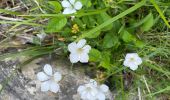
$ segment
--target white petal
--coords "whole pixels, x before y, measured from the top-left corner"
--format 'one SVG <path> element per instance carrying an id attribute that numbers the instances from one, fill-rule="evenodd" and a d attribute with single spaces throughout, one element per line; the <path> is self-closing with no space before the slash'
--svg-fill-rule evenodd
<path id="1" fill-rule="evenodd" d="M 69 1 L 73 6 L 75 2 L 75 0 L 69 0 Z"/>
<path id="2" fill-rule="evenodd" d="M 61 2 L 63 8 L 64 7 L 71 7 L 70 1 L 69 3 L 67 0 L 64 0 Z"/>
<path id="3" fill-rule="evenodd" d="M 80 95 L 82 100 L 87 100 L 87 91 L 82 91 L 82 93 Z"/>
<path id="4" fill-rule="evenodd" d="M 77 63 L 80 59 L 79 60 L 79 55 L 75 53 L 73 53 L 75 54 L 71 53 L 69 59 L 70 57 L 70 62 L 73 63 Z"/>
<path id="5" fill-rule="evenodd" d="M 96 94 L 94 97 L 89 91 L 83 91 L 81 94 L 81 99 L 84 100 L 96 100 L 96 96 L 95 98 Z"/>
<path id="6" fill-rule="evenodd" d="M 61 80 L 62 79 L 62 75 L 58 72 L 55 72 L 54 75 L 54 80 L 57 82 Z"/>
<path id="7" fill-rule="evenodd" d="M 65 8 L 63 12 L 63 14 L 71 14 L 76 12 L 76 10 L 70 7 L 69 8 Z"/>
<path id="8" fill-rule="evenodd" d="M 56 93 L 59 91 L 60 87 L 57 83 L 53 82 L 51 82 L 50 87 L 50 91 Z"/>
<path id="9" fill-rule="evenodd" d="M 48 75 L 52 76 L 52 69 L 51 65 L 47 64 L 44 66 L 44 72 Z"/>
<path id="10" fill-rule="evenodd" d="M 90 84 L 95 87 L 97 87 L 97 83 L 94 79 L 90 79 Z"/>
<path id="11" fill-rule="evenodd" d="M 85 39 L 81 39 L 77 44 L 78 49 L 79 48 L 81 48 L 86 44 L 86 40 Z"/>
<path id="12" fill-rule="evenodd" d="M 45 81 L 49 79 L 49 77 L 43 72 L 39 72 L 37 75 L 37 79 L 41 81 Z"/>
<path id="13" fill-rule="evenodd" d="M 139 67 L 138 66 L 134 64 L 130 63 L 129 65 L 130 69 L 134 71 L 135 70 Z"/>
<path id="14" fill-rule="evenodd" d="M 77 91 L 80 95 L 85 89 L 85 86 L 82 86 L 82 85 L 78 87 Z"/>
<path id="15" fill-rule="evenodd" d="M 80 62 L 85 63 L 87 63 L 89 59 L 89 57 L 87 53 L 81 53 L 80 56 Z"/>
<path id="16" fill-rule="evenodd" d="M 134 53 L 127 53 L 125 57 L 125 60 L 132 58 Z"/>
<path id="17" fill-rule="evenodd" d="M 92 96 L 90 92 L 87 92 L 86 96 L 87 100 L 95 100 L 93 97 L 95 96 Z"/>
<path id="18" fill-rule="evenodd" d="M 139 57 L 137 57 L 136 60 L 136 64 L 138 65 L 142 64 L 142 59 Z"/>
<path id="19" fill-rule="evenodd" d="M 103 93 L 99 92 L 96 96 L 97 100 L 105 100 L 105 95 Z"/>
<path id="20" fill-rule="evenodd" d="M 74 42 L 70 43 L 68 46 L 68 50 L 72 53 L 76 53 L 77 51 L 77 44 Z"/>
<path id="21" fill-rule="evenodd" d="M 123 63 L 124 66 L 129 67 L 128 65 L 129 61 L 127 60 L 126 59 Z"/>
<path id="22" fill-rule="evenodd" d="M 90 49 L 91 51 L 91 46 L 89 45 L 85 45 L 83 48 L 84 52 L 89 53 Z"/>
<path id="23" fill-rule="evenodd" d="M 82 7 L 82 3 L 79 1 L 77 1 L 74 6 L 76 8 L 74 9 L 80 10 Z"/>
<path id="24" fill-rule="evenodd" d="M 42 83 L 41 86 L 41 91 L 45 92 L 49 90 L 50 88 L 50 82 L 48 81 L 46 81 Z"/>
<path id="25" fill-rule="evenodd" d="M 109 88 L 107 85 L 103 84 L 101 85 L 100 86 L 100 90 L 104 92 L 108 92 Z"/>

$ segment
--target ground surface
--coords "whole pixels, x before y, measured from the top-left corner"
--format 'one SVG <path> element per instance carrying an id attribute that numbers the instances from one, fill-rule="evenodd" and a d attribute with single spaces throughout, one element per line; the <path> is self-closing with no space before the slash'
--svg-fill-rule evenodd
<path id="1" fill-rule="evenodd" d="M 33 61 L 27 65 L 25 66 L 21 66 L 23 67 L 20 71 L 18 70 L 14 73 L 12 78 L 6 86 L 2 92 L 2 93 L 0 96 L 0 100 L 80 100 L 79 97 L 76 92 L 79 85 L 86 83 L 89 79 L 89 77 L 85 75 L 83 69 L 80 67 L 86 67 L 88 66 L 77 65 L 79 66 L 74 66 L 73 71 L 70 70 L 71 66 L 70 68 L 71 65 L 64 60 L 59 59 L 51 60 L 49 61 L 49 57 L 43 57 L 45 58 L 40 58 Z M 63 77 L 62 81 L 60 82 L 61 90 L 60 92 L 56 94 L 49 92 L 41 92 L 40 89 L 40 82 L 37 80 L 36 75 L 37 72 L 42 71 L 44 63 L 45 64 L 48 63 L 49 63 L 52 65 L 54 70 L 62 73 Z M 4 80 L 5 79 L 13 73 L 10 72 L 13 72 L 17 63 L 17 61 L 13 62 L 11 61 L 7 61 L 9 62 L 0 62 L 0 81 Z M 113 100 L 113 96 L 108 94 L 108 96 L 109 100 Z"/>

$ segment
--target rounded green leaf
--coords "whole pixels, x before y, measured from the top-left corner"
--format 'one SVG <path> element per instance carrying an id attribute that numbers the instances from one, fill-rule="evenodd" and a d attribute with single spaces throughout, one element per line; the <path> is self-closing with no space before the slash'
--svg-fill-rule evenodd
<path id="1" fill-rule="evenodd" d="M 45 31 L 49 33 L 56 32 L 60 31 L 66 24 L 67 23 L 67 19 L 64 17 L 57 17 L 55 18 L 51 18 L 48 23 Z"/>
<path id="2" fill-rule="evenodd" d="M 101 57 L 101 52 L 99 50 L 95 49 L 91 49 L 89 54 L 89 58 L 91 58 L 88 60 L 95 62 L 99 61 Z"/>

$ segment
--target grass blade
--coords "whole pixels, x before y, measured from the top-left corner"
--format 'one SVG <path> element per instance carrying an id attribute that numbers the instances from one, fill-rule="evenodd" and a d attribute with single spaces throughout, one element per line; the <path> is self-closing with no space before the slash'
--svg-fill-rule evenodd
<path id="1" fill-rule="evenodd" d="M 88 32 L 81 35 L 77 40 L 79 40 L 88 36 L 91 34 L 92 34 L 100 30 L 108 25 L 121 18 L 132 12 L 141 7 L 144 5 L 145 5 L 146 0 L 142 0 L 142 1 L 138 3 L 132 7 L 128 9 L 114 17 L 108 20 L 102 24 L 93 29 Z"/>
<path id="2" fill-rule="evenodd" d="M 155 0 L 150 0 L 150 1 L 153 5 L 159 14 L 160 16 L 168 27 L 170 28 L 170 26 L 168 22 L 163 14 L 163 13 L 159 7 L 156 3 Z"/>

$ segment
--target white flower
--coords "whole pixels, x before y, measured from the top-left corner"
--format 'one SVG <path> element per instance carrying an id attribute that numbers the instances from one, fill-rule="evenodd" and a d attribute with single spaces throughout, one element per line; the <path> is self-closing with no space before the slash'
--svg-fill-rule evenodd
<path id="1" fill-rule="evenodd" d="M 79 61 L 83 63 L 87 63 L 89 59 L 89 58 L 88 54 L 91 49 L 92 48 L 88 45 L 84 45 L 86 44 L 86 40 L 84 39 L 80 40 L 77 44 L 76 42 L 71 43 L 68 45 L 68 49 L 71 53 L 69 57 L 72 64 L 73 63 L 77 63 Z"/>
<path id="2" fill-rule="evenodd" d="M 130 67 L 131 70 L 136 70 L 138 68 L 138 64 L 139 66 L 142 62 L 142 59 L 139 57 L 137 53 L 130 53 L 126 54 L 125 60 L 123 64 L 124 66 L 129 67 Z"/>
<path id="3" fill-rule="evenodd" d="M 60 87 L 58 83 L 61 79 L 62 77 L 60 73 L 59 72 L 55 72 L 53 75 L 53 73 L 51 65 L 47 64 L 44 66 L 44 72 L 39 72 L 37 75 L 38 80 L 42 82 L 41 87 L 41 91 L 45 91 L 43 92 L 51 90 L 49 91 L 56 93 L 60 90 Z"/>
<path id="4" fill-rule="evenodd" d="M 80 1 L 76 0 L 77 1 L 73 0 L 63 0 L 61 3 L 64 8 L 63 14 L 71 14 L 76 12 L 76 11 L 81 9 L 82 7 L 82 3 Z"/>
<path id="5" fill-rule="evenodd" d="M 97 87 L 97 82 L 96 81 L 91 79 L 89 83 L 84 85 L 81 85 L 79 86 L 77 91 L 79 95 L 80 95 L 82 100 L 105 100 L 105 93 L 107 93 L 109 89 L 108 86 L 104 85 L 105 84 L 98 86 Z"/>

